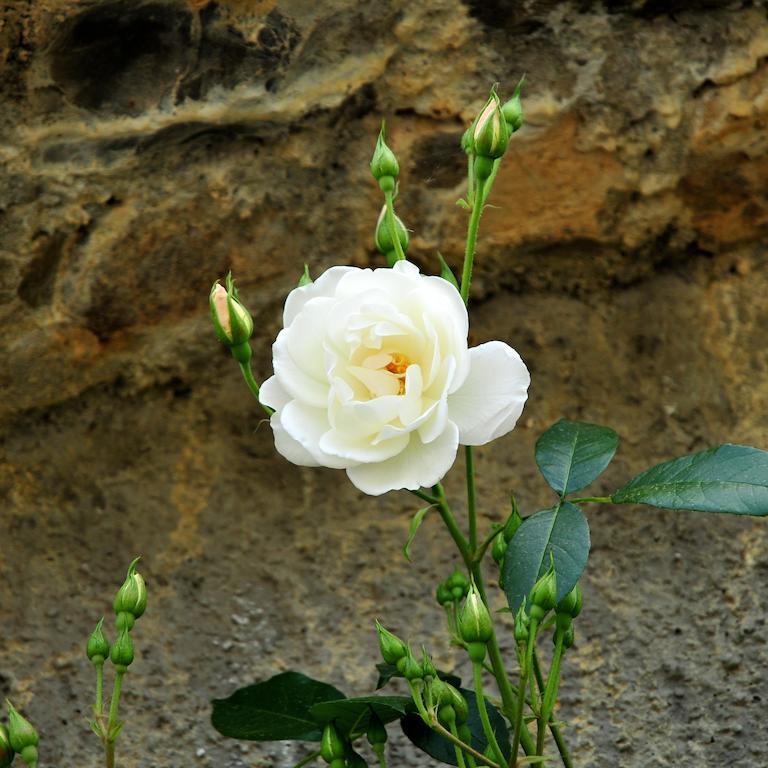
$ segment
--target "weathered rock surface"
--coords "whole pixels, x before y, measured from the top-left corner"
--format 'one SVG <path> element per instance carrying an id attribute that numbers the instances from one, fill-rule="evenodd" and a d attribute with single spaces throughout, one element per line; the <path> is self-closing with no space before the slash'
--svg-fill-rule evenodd
<path id="1" fill-rule="evenodd" d="M 333 263 L 375 264 L 371 235 L 380 202 L 366 166 L 382 116 L 403 169 L 399 211 L 414 233 L 410 255 L 425 269 L 435 270 L 437 249 L 458 266 L 466 221 L 456 203 L 466 170 L 457 141 L 496 79 L 506 94 L 526 71 L 526 126 L 515 137 L 484 220 L 473 292 L 474 339 L 503 338 L 520 350 L 534 377 L 523 425 L 494 449 L 479 450 L 483 516 L 500 520 L 511 487 L 527 512 L 548 500 L 530 459 L 536 434 L 560 414 L 610 424 L 624 437 L 617 463 L 594 491 L 605 491 L 654 461 L 728 440 L 768 447 L 768 14 L 763 2 L 490 2 L 128 1 L 20 0 L 0 7 L 0 291 L 3 451 L 0 455 L 0 694 L 13 696 L 43 731 L 43 766 L 100 765 L 96 739 L 88 734 L 91 674 L 81 648 L 134 553 L 143 553 L 152 606 L 138 628 L 139 657 L 128 678 L 122 751 L 127 766 L 291 766 L 302 752 L 282 745 L 242 746 L 217 736 L 208 723 L 209 699 L 280 669 L 297 668 L 361 694 L 374 684 L 374 616 L 432 647 L 444 667 L 460 661 L 442 641 L 432 579 L 453 565 L 437 523 L 414 543 L 414 566 L 399 555 L 414 505 L 405 493 L 365 499 L 332 471 L 300 470 L 280 460 L 237 371 L 208 328 L 207 293 L 213 279 L 232 268 L 256 320 L 255 368 L 266 375 L 282 299 L 307 261 L 315 274 Z M 566 661 L 562 711 L 578 766 L 768 765 L 763 715 L 768 694 L 766 631 L 768 546 L 764 521 L 676 514 L 642 509 L 591 511 L 593 547 L 575 649 Z M 393 746 L 392 765 L 421 764 L 409 746 Z M 447 485 L 458 499 L 462 486 L 459 469 Z"/>

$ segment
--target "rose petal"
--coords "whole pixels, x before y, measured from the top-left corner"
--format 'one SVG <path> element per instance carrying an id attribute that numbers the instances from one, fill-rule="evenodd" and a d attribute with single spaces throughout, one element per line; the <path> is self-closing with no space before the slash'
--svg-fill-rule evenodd
<path id="1" fill-rule="evenodd" d="M 454 463 L 458 448 L 458 429 L 452 422 L 448 422 L 442 435 L 429 444 L 424 444 L 416 433 L 412 433 L 407 447 L 395 457 L 378 463 L 362 464 L 347 469 L 347 474 L 354 485 L 363 492 L 372 495 L 380 495 L 391 490 L 403 489 L 416 490 L 421 487 L 430 487 L 439 481 L 448 471 Z"/>
<path id="2" fill-rule="evenodd" d="M 530 383 L 530 374 L 518 353 L 508 345 L 499 341 L 492 341 L 470 349 L 470 370 L 462 386 L 448 397 L 449 418 L 459 427 L 461 445 L 482 445 L 512 430 L 522 412 L 527 396 L 527 390 Z"/>
<path id="3" fill-rule="evenodd" d="M 274 375 L 269 378 L 261 385 L 259 395 L 259 402 L 279 412 L 292 399 L 290 395 L 280 383 L 277 377 Z"/>
<path id="4" fill-rule="evenodd" d="M 339 282 L 344 275 L 349 272 L 360 271 L 357 267 L 335 266 L 325 271 L 317 280 L 304 286 L 293 289 L 286 299 L 283 315 L 283 327 L 288 327 L 309 300 L 318 297 L 329 297 L 334 295 Z"/>
<path id="5" fill-rule="evenodd" d="M 289 461 L 299 466 L 314 467 L 320 466 L 319 462 L 297 441 L 290 436 L 282 426 L 279 413 L 275 412 L 270 418 L 270 424 L 272 428 L 276 450 Z"/>
<path id="6" fill-rule="evenodd" d="M 292 399 L 280 412 L 280 422 L 289 436 L 300 443 L 319 465 L 332 468 L 348 468 L 353 462 L 328 454 L 321 450 L 319 446 L 322 436 L 330 430 L 327 414 L 323 409 L 311 407 Z"/>

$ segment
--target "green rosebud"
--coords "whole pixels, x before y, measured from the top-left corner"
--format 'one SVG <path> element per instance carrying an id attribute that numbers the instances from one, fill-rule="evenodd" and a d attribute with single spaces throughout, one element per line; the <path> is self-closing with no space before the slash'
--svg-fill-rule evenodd
<path id="1" fill-rule="evenodd" d="M 436 599 L 439 604 L 443 606 L 447 604 L 452 602 L 454 598 L 451 591 L 444 582 L 438 585 L 436 592 Z"/>
<path id="2" fill-rule="evenodd" d="M 563 639 L 563 647 L 566 649 L 570 649 L 573 645 L 575 641 L 575 635 L 574 628 L 571 624 L 565 632 Z"/>
<path id="3" fill-rule="evenodd" d="M 409 681 L 413 681 L 418 679 L 422 679 L 423 675 L 423 670 L 421 665 L 414 658 L 409 648 L 407 648 L 406 655 L 399 660 L 396 665 L 400 673 Z"/>
<path id="4" fill-rule="evenodd" d="M 547 612 L 555 607 L 557 591 L 556 575 L 552 564 L 545 574 L 536 582 L 529 595 L 530 611 L 529 611 L 531 618 L 541 619 Z"/>
<path id="5" fill-rule="evenodd" d="M 524 598 L 523 601 L 515 615 L 514 632 L 515 639 L 519 646 L 520 645 L 527 644 L 529 637 L 529 629 L 530 619 L 526 612 L 526 601 Z"/>
<path id="6" fill-rule="evenodd" d="M 445 585 L 451 589 L 458 588 L 462 588 L 462 596 L 467 594 L 470 586 L 470 582 L 468 578 L 464 573 L 457 569 L 446 579 Z"/>
<path id="7" fill-rule="evenodd" d="M 511 501 L 512 510 L 505 524 L 503 536 L 507 543 L 511 542 L 518 529 L 522 524 L 523 520 L 520 514 L 515 497 L 512 494 Z"/>
<path id="8" fill-rule="evenodd" d="M 110 656 L 112 663 L 117 667 L 122 667 L 127 668 L 134 661 L 134 649 L 133 642 L 127 629 L 123 629 L 115 642 L 112 646 Z"/>
<path id="9" fill-rule="evenodd" d="M 110 649 L 109 643 L 103 632 L 103 626 L 104 618 L 102 617 L 97 624 L 87 643 L 86 651 L 88 659 L 96 663 L 102 663 L 109 657 Z"/>
<path id="10" fill-rule="evenodd" d="M 396 248 L 391 235 L 386 216 L 387 208 L 384 204 L 378 219 L 375 232 L 374 241 L 376 248 L 387 257 L 388 261 L 394 263 L 397 257 L 395 256 Z M 406 253 L 409 243 L 409 234 L 403 222 L 396 214 L 395 217 L 395 225 L 396 235 L 403 252 Z"/>
<path id="11" fill-rule="evenodd" d="M 37 765 L 38 757 L 37 747 L 39 743 L 39 737 L 35 729 L 30 722 L 23 717 L 13 706 L 10 701 L 6 699 L 9 717 L 8 734 L 8 740 L 11 748 L 14 752 L 19 754 L 26 764 L 32 768 Z"/>
<path id="12" fill-rule="evenodd" d="M 132 614 L 125 612 L 121 612 L 117 614 L 115 624 L 118 632 L 122 632 L 123 630 L 130 631 L 135 624 L 135 619 Z"/>
<path id="13" fill-rule="evenodd" d="M 430 689 L 433 703 L 441 704 L 450 703 L 450 695 L 447 690 L 445 682 L 438 677 L 434 677 L 430 684 Z"/>
<path id="14" fill-rule="evenodd" d="M 580 587 L 577 583 L 572 591 L 567 594 L 557 605 L 555 609 L 556 613 L 566 615 L 572 619 L 577 617 L 581 612 L 583 604 L 583 595 Z"/>
<path id="15" fill-rule="evenodd" d="M 141 557 L 137 557 L 133 560 L 128 569 L 125 581 L 117 593 L 113 602 L 113 609 L 116 614 L 127 613 L 137 620 L 144 613 L 147 603 L 147 595 L 146 586 L 143 577 L 136 570 L 136 565 Z"/>
<path id="16" fill-rule="evenodd" d="M 509 129 L 502 113 L 500 101 L 494 87 L 488 100 L 473 124 L 472 133 L 472 143 L 475 154 L 479 156 L 491 159 L 497 159 L 503 156 L 509 144 Z"/>
<path id="17" fill-rule="evenodd" d="M 408 650 L 407 646 L 402 640 L 382 626 L 380 622 L 376 621 L 376 629 L 378 637 L 381 655 L 385 662 L 395 665 L 408 654 Z"/>
<path id="18" fill-rule="evenodd" d="M 458 631 L 461 638 L 467 643 L 486 643 L 491 640 L 493 633 L 491 617 L 476 587 L 472 584 L 459 614 L 458 621 Z"/>
<path id="19" fill-rule="evenodd" d="M 374 748 L 379 745 L 384 745 L 386 742 L 388 737 L 385 725 L 372 708 L 371 710 L 368 728 L 366 733 L 369 744 Z"/>
<path id="20" fill-rule="evenodd" d="M 448 704 L 444 704 L 438 707 L 437 715 L 440 723 L 444 726 L 450 728 L 456 723 L 456 714 L 452 705 Z"/>
<path id="21" fill-rule="evenodd" d="M 12 763 L 15 756 L 15 752 L 11 746 L 9 734 L 8 730 L 4 724 L 0 723 L 0 768 L 8 768 Z"/>
<path id="22" fill-rule="evenodd" d="M 399 174 L 399 164 L 395 155 L 392 151 L 386 144 L 384 139 L 385 131 L 385 126 L 383 121 L 370 165 L 371 173 L 378 182 L 381 189 L 385 192 L 393 192 L 395 188 L 395 181 Z"/>
<path id="23" fill-rule="evenodd" d="M 422 645 L 422 661 L 421 665 L 423 678 L 437 678 L 438 676 L 437 671 L 433 663 L 432 659 L 427 652 L 426 648 Z"/>
<path id="24" fill-rule="evenodd" d="M 330 762 L 330 768 L 346 768 L 346 764 L 344 758 L 336 758 Z"/>
<path id="25" fill-rule="evenodd" d="M 209 297 L 209 306 L 214 329 L 219 341 L 231 349 L 233 354 L 239 362 L 247 362 L 250 358 L 250 347 L 247 343 L 253 332 L 253 321 L 250 314 L 240 301 L 230 271 L 225 280 L 226 288 L 220 285 L 218 281 L 213 284 Z"/>
<path id="26" fill-rule="evenodd" d="M 445 689 L 449 698 L 450 703 L 454 710 L 457 724 L 462 724 L 467 722 L 469 715 L 469 708 L 468 703 L 460 691 L 450 684 L 445 682 Z"/>
<path id="27" fill-rule="evenodd" d="M 505 538 L 503 530 L 501 530 L 494 538 L 491 550 L 492 557 L 496 564 L 500 567 L 502 566 L 508 543 Z"/>
<path id="28" fill-rule="evenodd" d="M 502 107 L 502 113 L 507 124 L 510 134 L 515 132 L 521 128 L 524 122 L 521 98 L 521 92 L 525 77 L 524 75 L 518 83 L 511 99 L 504 103 Z"/>
<path id="29" fill-rule="evenodd" d="M 335 760 L 344 758 L 346 751 L 346 746 L 344 741 L 333 723 L 329 723 L 324 726 L 321 738 L 320 752 L 322 757 L 326 762 L 331 763 Z"/>

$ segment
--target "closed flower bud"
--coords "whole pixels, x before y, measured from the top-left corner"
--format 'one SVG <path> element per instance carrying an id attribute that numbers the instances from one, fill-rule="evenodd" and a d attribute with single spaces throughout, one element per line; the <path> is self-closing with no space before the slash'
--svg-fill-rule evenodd
<path id="1" fill-rule="evenodd" d="M 109 643 L 106 638 L 103 632 L 103 626 L 104 618 L 102 617 L 97 624 L 93 632 L 88 641 L 86 650 L 88 659 L 97 663 L 102 663 L 109 657 L 110 649 Z"/>
<path id="2" fill-rule="evenodd" d="M 437 677 L 435 677 L 431 683 L 431 693 L 433 702 L 439 704 L 451 703 L 450 695 L 447 689 L 447 685 L 444 681 Z"/>
<path id="3" fill-rule="evenodd" d="M 529 596 L 530 612 L 531 617 L 540 620 L 550 610 L 555 607 L 557 591 L 554 567 L 551 566 L 549 570 L 538 580 L 532 589 Z"/>
<path id="4" fill-rule="evenodd" d="M 582 611 L 583 599 L 582 592 L 580 586 L 577 584 L 557 605 L 555 610 L 557 614 L 563 614 L 575 619 Z"/>
<path id="5" fill-rule="evenodd" d="M 458 626 L 459 634 L 466 643 L 486 643 L 491 639 L 493 634 L 491 617 L 477 589 L 472 585 L 460 612 L 458 619 Z"/>
<path id="6" fill-rule="evenodd" d="M 37 762 L 37 746 L 39 742 L 39 737 L 35 729 L 30 722 L 23 717 L 6 698 L 6 703 L 8 710 L 9 719 L 8 732 L 8 739 L 11 749 L 22 756 L 22 757 L 28 764 L 32 761 Z"/>
<path id="7" fill-rule="evenodd" d="M 385 127 L 383 123 L 378 137 L 375 150 L 370 165 L 371 173 L 378 182 L 382 190 L 386 192 L 392 192 L 395 188 L 395 181 L 399 174 L 399 165 L 396 156 L 386 144 L 384 138 Z"/>
<path id="8" fill-rule="evenodd" d="M 370 718 L 367 733 L 367 740 L 371 746 L 384 745 L 387 740 L 387 733 L 386 728 L 381 720 L 373 709 L 371 709 Z"/>
<path id="9" fill-rule="evenodd" d="M 573 646 L 575 639 L 575 634 L 573 626 L 571 624 L 565 632 L 563 640 L 563 646 L 565 649 L 569 649 Z"/>
<path id="10" fill-rule="evenodd" d="M 465 595 L 468 592 L 470 584 L 468 577 L 464 573 L 457 569 L 448 577 L 445 583 L 451 589 L 458 587 L 462 588 Z"/>
<path id="11" fill-rule="evenodd" d="M 511 496 L 512 511 L 505 524 L 503 536 L 506 542 L 510 543 L 519 528 L 522 524 L 523 520 L 519 512 L 515 497 Z"/>
<path id="12" fill-rule="evenodd" d="M 1 722 L 0 724 L 0 768 L 8 768 L 14 760 L 15 753 L 11 745 L 8 730 Z"/>
<path id="13" fill-rule="evenodd" d="M 506 553 L 507 543 L 503 531 L 500 531 L 496 536 L 493 541 L 491 552 L 493 559 L 498 566 L 501 567 Z"/>
<path id="14" fill-rule="evenodd" d="M 475 121 L 472 131 L 472 142 L 474 151 L 476 155 L 492 159 L 496 159 L 502 157 L 506 150 L 509 142 L 509 129 L 502 113 L 499 98 L 494 89 L 485 105 Z"/>
<path id="15" fill-rule="evenodd" d="M 444 704 L 439 707 L 437 713 L 439 722 L 443 725 L 450 728 L 456 721 L 456 715 L 453 706 L 449 704 Z"/>
<path id="16" fill-rule="evenodd" d="M 112 663 L 117 667 L 127 667 L 134 661 L 134 648 L 128 629 L 123 629 L 115 642 L 112 646 L 110 656 Z"/>
<path id="17" fill-rule="evenodd" d="M 338 758 L 330 761 L 330 768 L 346 768 L 346 764 L 343 758 Z"/>
<path id="18" fill-rule="evenodd" d="M 125 581 L 119 590 L 113 602 L 113 608 L 116 614 L 127 613 L 137 619 L 144 613 L 147 603 L 147 595 L 146 586 L 143 577 L 136 570 L 136 564 L 140 558 L 137 557 L 129 566 Z"/>
<path id="19" fill-rule="evenodd" d="M 414 681 L 423 677 L 423 673 L 422 666 L 416 661 L 411 652 L 408 648 L 406 655 L 399 660 L 396 665 L 400 673 L 409 681 Z"/>
<path id="20" fill-rule="evenodd" d="M 461 149 L 468 155 L 473 154 L 473 143 L 472 139 L 473 131 L 473 126 L 469 126 L 466 130 L 462 136 L 460 143 Z"/>
<path id="21" fill-rule="evenodd" d="M 436 669 L 431 658 L 424 647 L 422 645 L 422 663 L 421 665 L 423 678 L 436 678 L 438 677 Z"/>
<path id="22" fill-rule="evenodd" d="M 514 631 L 515 640 L 519 645 L 526 644 L 529 638 L 529 628 L 530 620 L 526 612 L 526 601 L 524 599 L 515 616 Z"/>
<path id="23" fill-rule="evenodd" d="M 468 703 L 458 689 L 448 683 L 445 683 L 445 688 L 450 698 L 450 702 L 455 712 L 457 724 L 462 724 L 467 722 L 469 715 L 469 708 Z"/>
<path id="24" fill-rule="evenodd" d="M 215 282 L 209 296 L 209 304 L 211 316 L 215 332 L 219 341 L 231 348 L 238 348 L 246 344 L 253 332 L 253 321 L 247 309 L 240 303 L 231 273 L 226 276 L 226 288 Z"/>
<path id="25" fill-rule="evenodd" d="M 320 752 L 323 759 L 329 763 L 337 759 L 343 759 L 346 751 L 345 743 L 335 726 L 331 723 L 328 723 L 323 730 L 321 739 Z"/>
<path id="26" fill-rule="evenodd" d="M 436 592 L 436 599 L 439 604 L 443 606 L 453 601 L 453 596 L 451 591 L 444 582 L 438 585 Z"/>
<path id="27" fill-rule="evenodd" d="M 380 650 L 383 660 L 390 664 L 396 664 L 408 654 L 408 649 L 405 643 L 395 635 L 386 629 L 376 620 L 376 630 L 378 635 Z"/>
<path id="28" fill-rule="evenodd" d="M 521 92 L 524 80 L 524 75 L 516 86 L 513 96 L 502 107 L 502 112 L 510 133 L 514 133 L 522 127 L 523 123 L 523 112 L 521 100 Z"/>
<path id="29" fill-rule="evenodd" d="M 374 239 L 374 243 L 379 251 L 386 256 L 395 252 L 396 248 L 391 235 L 387 220 L 386 213 L 387 209 L 385 204 L 382 209 L 377 222 Z M 402 221 L 396 214 L 395 216 L 395 228 L 397 237 L 400 245 L 404 253 L 406 252 L 409 244 L 409 234 Z"/>

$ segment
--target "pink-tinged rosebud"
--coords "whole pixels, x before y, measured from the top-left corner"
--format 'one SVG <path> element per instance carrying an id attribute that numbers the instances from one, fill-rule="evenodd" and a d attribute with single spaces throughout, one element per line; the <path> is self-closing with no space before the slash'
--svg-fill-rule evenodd
<path id="1" fill-rule="evenodd" d="M 509 129 L 502 113 L 501 104 L 494 88 L 487 102 L 475 121 L 472 133 L 472 142 L 474 151 L 476 155 L 493 159 L 501 158 L 506 150 L 509 143 Z"/>
<path id="2" fill-rule="evenodd" d="M 226 289 L 217 282 L 212 287 L 209 298 L 209 303 L 212 320 L 217 337 L 222 343 L 231 348 L 238 347 L 249 340 L 253 331 L 253 321 L 247 309 L 241 304 L 230 273 L 226 279 Z"/>

